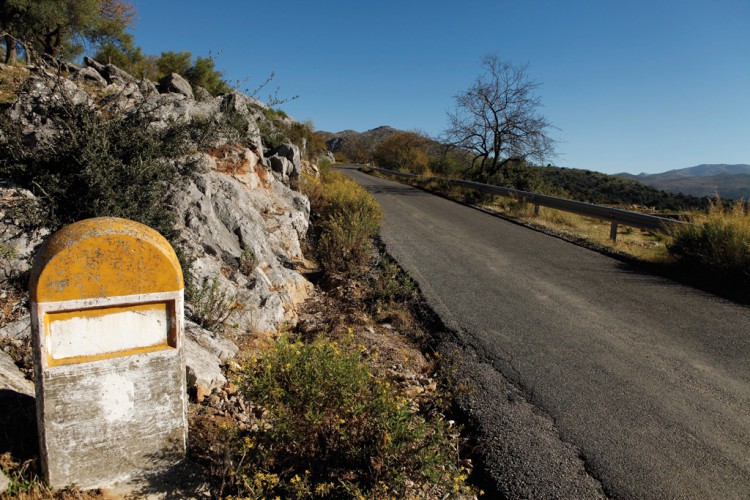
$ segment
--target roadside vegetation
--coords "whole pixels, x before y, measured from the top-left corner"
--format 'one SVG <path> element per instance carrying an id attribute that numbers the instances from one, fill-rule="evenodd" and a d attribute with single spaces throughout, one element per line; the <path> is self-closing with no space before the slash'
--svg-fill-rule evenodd
<path id="1" fill-rule="evenodd" d="M 375 199 L 355 183 L 340 173 L 332 171 L 329 167 L 323 165 L 318 179 L 307 178 L 303 188 L 310 200 L 317 259 L 329 279 L 339 280 L 358 277 L 367 270 L 367 266 L 372 256 L 372 240 L 377 235 L 382 217 L 382 212 Z"/>
<path id="2" fill-rule="evenodd" d="M 676 263 L 682 271 L 697 281 L 706 282 L 713 288 L 723 288 L 735 292 L 740 300 L 750 303 L 750 207 L 747 202 L 738 201 L 728 206 L 719 201 L 711 203 L 708 212 L 694 214 L 692 220 L 693 224 L 673 232 L 668 244 L 669 253 L 676 259 Z"/>
<path id="3" fill-rule="evenodd" d="M 382 211 L 369 193 L 322 162 L 320 177 L 305 177 L 301 187 L 311 200 L 313 216 L 308 251 L 318 262 L 319 299 L 306 307 L 307 320 L 296 328 L 284 332 L 261 349 L 249 353 L 236 369 L 232 379 L 245 399 L 255 405 L 255 413 L 263 416 L 262 422 L 247 429 L 200 412 L 195 418 L 196 448 L 190 453 L 209 471 L 217 496 L 270 498 L 467 498 L 480 493 L 467 482 L 472 464 L 462 454 L 461 428 L 447 417 L 451 404 L 450 387 L 437 384 L 449 379 L 450 364 L 422 354 L 428 335 L 418 313 L 418 289 L 396 264 L 378 252 L 375 243 Z"/>

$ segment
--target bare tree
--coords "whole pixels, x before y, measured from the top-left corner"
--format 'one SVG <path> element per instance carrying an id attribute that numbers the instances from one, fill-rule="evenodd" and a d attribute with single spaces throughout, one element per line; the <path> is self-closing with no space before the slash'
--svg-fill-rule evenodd
<path id="1" fill-rule="evenodd" d="M 455 111 L 449 113 L 449 126 L 445 133 L 447 143 L 473 153 L 471 167 L 478 179 L 485 181 L 499 173 L 503 174 L 510 167 L 533 159 L 541 163 L 554 152 L 554 142 L 546 131 L 552 127 L 549 121 L 536 110 L 541 106 L 540 99 L 534 93 L 539 84 L 527 78 L 527 65 L 519 66 L 500 61 L 496 55 L 486 55 L 482 61 L 483 73 L 477 78 L 469 89 L 455 96 Z"/>

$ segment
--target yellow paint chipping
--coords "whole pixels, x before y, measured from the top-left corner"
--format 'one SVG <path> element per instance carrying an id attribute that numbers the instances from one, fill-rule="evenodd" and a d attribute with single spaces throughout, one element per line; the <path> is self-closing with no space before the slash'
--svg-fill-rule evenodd
<path id="1" fill-rule="evenodd" d="M 137 222 L 116 218 L 97 218 L 77 222 L 58 231 L 47 241 L 35 260 L 31 275 L 29 288 L 32 302 L 40 303 L 177 291 L 184 288 L 182 271 L 175 252 L 165 238 L 151 228 Z"/>
<path id="2" fill-rule="evenodd" d="M 49 367 L 62 365 L 77 364 L 132 355 L 149 353 L 163 350 L 172 349 L 172 347 L 165 343 L 165 344 L 136 348 L 127 350 L 88 356 L 78 356 L 59 359 L 54 359 L 47 355 L 47 362 Z"/>

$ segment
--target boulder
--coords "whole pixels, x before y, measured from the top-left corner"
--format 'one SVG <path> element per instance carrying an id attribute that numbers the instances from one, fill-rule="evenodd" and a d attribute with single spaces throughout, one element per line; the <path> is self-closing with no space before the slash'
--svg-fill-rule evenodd
<path id="1" fill-rule="evenodd" d="M 193 90 L 194 97 L 197 101 L 202 102 L 210 100 L 213 98 L 209 92 L 204 88 L 200 86 L 196 86 Z"/>
<path id="2" fill-rule="evenodd" d="M 68 79 L 44 73 L 30 77 L 25 82 L 17 99 L 9 108 L 8 115 L 20 129 L 26 142 L 33 150 L 49 143 L 57 132 L 55 121 L 48 119 L 53 109 L 63 105 L 72 105 L 91 104 L 92 100 L 88 94 L 74 83 Z"/>
<path id="3" fill-rule="evenodd" d="M 1 239 L 0 247 L 4 256 L 0 260 L 0 279 L 20 274 L 28 270 L 33 252 L 42 241 L 47 232 L 43 231 L 36 234 L 25 231 L 20 220 L 13 219 L 22 213 L 34 210 L 38 202 L 37 198 L 29 191 L 24 189 L 11 187 L 0 187 L 0 231 Z"/>
<path id="4" fill-rule="evenodd" d="M 54 70 L 60 70 L 65 71 L 69 73 L 73 73 L 79 70 L 81 67 L 73 63 L 56 58 L 48 54 L 41 53 L 39 59 L 42 65 L 46 66 Z"/>
<path id="5" fill-rule="evenodd" d="M 181 243 L 187 257 L 195 260 L 190 271 L 196 285 L 216 283 L 217 289 L 223 293 L 227 300 L 239 305 L 229 315 L 225 325 L 240 332 L 274 332 L 280 322 L 296 320 L 295 305 L 305 299 L 311 291 L 312 286 L 298 271 L 285 267 L 283 263 L 302 260 L 301 242 L 307 233 L 309 213 L 309 200 L 277 181 L 259 165 L 254 172 L 227 174 L 211 170 L 193 178 L 175 197 L 175 209 L 182 214 Z M 243 254 L 252 254 L 257 261 L 256 267 L 245 274 L 240 271 Z"/>
<path id="6" fill-rule="evenodd" d="M 279 174 L 280 179 L 283 181 L 288 181 L 294 169 L 294 164 L 285 157 L 277 155 L 274 155 L 269 158 L 270 165 L 273 172 Z"/>
<path id="7" fill-rule="evenodd" d="M 197 401 L 200 402 L 214 390 L 223 387 L 227 381 L 221 369 L 221 363 L 219 358 L 204 348 L 191 338 L 185 336 L 183 339 L 183 347 L 185 355 L 186 367 L 186 379 L 189 392 L 194 392 Z"/>
<path id="8" fill-rule="evenodd" d="M 319 168 L 317 164 L 309 162 L 310 161 L 304 160 L 302 162 L 302 172 L 310 176 L 315 177 L 319 177 Z"/>
<path id="9" fill-rule="evenodd" d="M 110 84 L 103 90 L 111 92 L 106 95 L 98 102 L 99 106 L 107 107 L 109 112 L 120 111 L 137 108 L 139 104 L 143 102 L 144 97 L 140 90 L 140 86 L 138 82 L 130 82 L 125 84 L 115 83 Z"/>
<path id="10" fill-rule="evenodd" d="M 0 351 L 0 390 L 9 390 L 29 396 L 34 397 L 35 393 L 34 385 L 31 381 L 27 380 L 19 368 L 15 364 L 10 355 L 3 351 Z"/>
<path id="11" fill-rule="evenodd" d="M 225 363 L 234 358 L 239 350 L 236 344 L 217 333 L 202 328 L 191 321 L 185 320 L 185 337 L 190 339 L 218 359 L 221 363 Z"/>
<path id="12" fill-rule="evenodd" d="M 30 316 L 27 314 L 19 319 L 6 325 L 2 328 L 0 328 L 0 338 L 4 338 L 14 340 L 21 340 L 23 341 L 28 340 L 31 334 L 31 325 Z"/>
<path id="13" fill-rule="evenodd" d="M 88 56 L 84 56 L 84 61 L 85 65 L 94 69 L 98 72 L 100 73 L 104 72 L 105 68 L 105 66 L 92 58 Z"/>
<path id="14" fill-rule="evenodd" d="M 285 173 L 290 179 L 294 180 L 299 179 L 302 169 L 300 149 L 295 145 L 291 144 L 282 144 L 273 150 L 272 156 L 278 156 L 287 159 L 290 164 L 287 168 L 287 172 Z"/>
<path id="15" fill-rule="evenodd" d="M 112 64 L 106 64 L 100 74 L 106 79 L 109 84 L 115 84 L 126 85 L 130 83 L 136 82 L 136 79 L 127 72 Z"/>
<path id="16" fill-rule="evenodd" d="M 81 69 L 72 75 L 72 80 L 86 84 L 91 84 L 103 87 L 107 85 L 107 82 L 95 68 L 88 66 Z"/>
<path id="17" fill-rule="evenodd" d="M 318 161 L 325 160 L 332 164 L 336 163 L 336 159 L 334 153 L 330 151 L 326 151 L 319 159 Z"/>
<path id="18" fill-rule="evenodd" d="M 262 161 L 264 160 L 263 147 L 258 121 L 263 119 L 262 109 L 264 109 L 265 105 L 261 106 L 257 100 L 238 92 L 221 95 L 219 109 L 222 114 L 232 113 L 237 114 L 242 117 L 247 121 L 247 127 L 244 132 L 250 145 L 257 153 Z"/>
<path id="19" fill-rule="evenodd" d="M 191 99 L 195 98 L 193 92 L 191 85 L 183 77 L 176 73 L 172 73 L 159 80 L 159 91 L 162 93 L 174 93 L 181 94 Z"/>
<path id="20" fill-rule="evenodd" d="M 158 90 L 156 85 L 151 81 L 147 79 L 143 79 L 138 82 L 138 87 L 140 91 L 143 96 L 147 96 L 155 94 L 158 94 Z"/>

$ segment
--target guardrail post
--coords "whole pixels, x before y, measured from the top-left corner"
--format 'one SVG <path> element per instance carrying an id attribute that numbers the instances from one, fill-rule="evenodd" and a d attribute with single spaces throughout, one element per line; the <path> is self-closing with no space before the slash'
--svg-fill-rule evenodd
<path id="1" fill-rule="evenodd" d="M 610 235 L 611 236 L 609 236 L 612 241 L 616 241 L 617 235 L 618 223 L 614 221 L 611 224 Z"/>
<path id="2" fill-rule="evenodd" d="M 538 203 L 534 205 L 534 216 L 537 217 L 539 216 L 540 212 L 540 206 Z"/>

